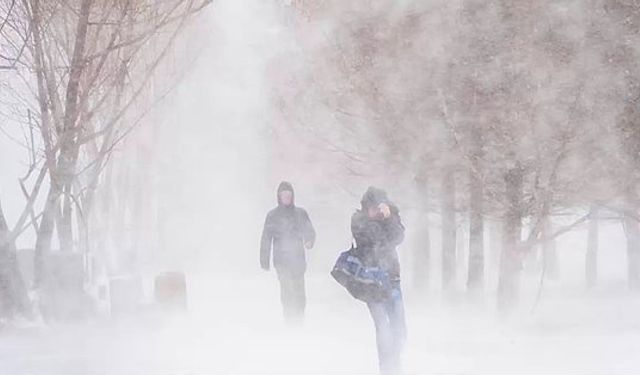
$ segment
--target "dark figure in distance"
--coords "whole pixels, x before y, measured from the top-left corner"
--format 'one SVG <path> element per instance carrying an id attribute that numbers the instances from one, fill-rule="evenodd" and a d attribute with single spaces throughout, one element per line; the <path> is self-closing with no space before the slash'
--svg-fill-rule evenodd
<path id="1" fill-rule="evenodd" d="M 272 248 L 273 248 L 273 263 L 278 276 L 281 292 L 281 299 L 285 320 L 289 323 L 299 323 L 303 320 L 306 303 L 305 281 L 304 276 L 306 269 L 306 259 L 305 250 L 313 247 L 315 240 L 315 231 L 307 213 L 304 209 L 295 206 L 295 197 L 292 185 L 288 182 L 282 181 L 279 186 L 277 192 L 277 198 L 278 206 L 267 214 L 261 239 L 260 258 L 261 267 L 268 272 L 270 268 Z"/>

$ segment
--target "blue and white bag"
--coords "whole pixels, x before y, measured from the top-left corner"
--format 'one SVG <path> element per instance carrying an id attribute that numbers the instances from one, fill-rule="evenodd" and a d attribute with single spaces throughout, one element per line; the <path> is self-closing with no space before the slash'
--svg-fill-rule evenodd
<path id="1" fill-rule="evenodd" d="M 357 256 L 353 245 L 350 249 L 340 254 L 331 272 L 334 279 L 346 289 L 356 299 L 366 302 L 378 302 L 383 301 L 389 298 L 393 289 L 390 277 L 388 273 L 377 266 L 371 267 L 365 266 L 361 259 Z"/>

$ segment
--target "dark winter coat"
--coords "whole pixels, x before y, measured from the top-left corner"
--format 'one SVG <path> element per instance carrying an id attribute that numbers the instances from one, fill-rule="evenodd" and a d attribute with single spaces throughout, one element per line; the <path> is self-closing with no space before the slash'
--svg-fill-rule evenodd
<path id="1" fill-rule="evenodd" d="M 351 220 L 351 228 L 353 237 L 356 243 L 356 253 L 367 266 L 378 266 L 387 271 L 393 279 L 400 279 L 400 267 L 396 247 L 404 240 L 404 227 L 401 221 L 398 208 L 388 200 L 386 193 L 382 189 L 369 188 L 361 200 L 362 208 L 354 213 Z M 370 218 L 367 213 L 368 207 L 375 206 L 383 202 L 390 206 L 391 215 L 387 218 Z"/>
<path id="2" fill-rule="evenodd" d="M 313 246 L 316 234 L 307 212 L 302 208 L 295 206 L 295 200 L 287 207 L 280 202 L 279 193 L 284 190 L 293 191 L 291 184 L 283 181 L 278 188 L 278 206 L 268 213 L 265 222 L 261 240 L 260 261 L 262 268 L 268 269 L 270 264 L 271 250 L 273 246 L 273 265 L 280 272 L 299 274 L 306 272 L 306 260 L 304 243 L 308 243 Z"/>

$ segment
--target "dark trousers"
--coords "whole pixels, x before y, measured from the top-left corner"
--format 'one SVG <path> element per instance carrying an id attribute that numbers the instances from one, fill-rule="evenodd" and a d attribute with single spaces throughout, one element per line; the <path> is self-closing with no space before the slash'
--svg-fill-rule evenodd
<path id="1" fill-rule="evenodd" d="M 306 305 L 306 297 L 304 273 L 296 273 L 278 270 L 278 277 L 280 285 L 281 299 L 285 321 L 290 324 L 296 324 L 302 322 Z"/>
<path id="2" fill-rule="evenodd" d="M 396 285 L 391 295 L 386 301 L 367 304 L 375 325 L 380 372 L 384 375 L 393 375 L 401 373 L 400 355 L 406 338 L 406 326 L 403 300 L 400 285 Z"/>

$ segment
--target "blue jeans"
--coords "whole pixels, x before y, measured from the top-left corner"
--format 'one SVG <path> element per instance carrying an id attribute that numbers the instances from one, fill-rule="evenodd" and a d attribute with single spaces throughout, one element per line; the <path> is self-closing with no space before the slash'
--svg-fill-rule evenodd
<path id="1" fill-rule="evenodd" d="M 406 338 L 406 326 L 404 306 L 401 288 L 399 284 L 394 288 L 390 297 L 383 302 L 367 303 L 369 310 L 374 322 L 376 331 L 376 338 L 380 370 L 381 374 L 398 374 L 401 370 L 400 361 L 400 357 Z"/>

